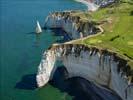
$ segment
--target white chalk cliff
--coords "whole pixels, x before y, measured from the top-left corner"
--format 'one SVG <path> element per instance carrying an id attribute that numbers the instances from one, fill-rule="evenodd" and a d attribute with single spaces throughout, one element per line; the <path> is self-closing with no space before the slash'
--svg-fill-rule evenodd
<path id="1" fill-rule="evenodd" d="M 98 30 L 98 29 L 95 25 L 95 23 L 91 21 L 87 21 L 85 22 L 81 21 L 79 16 L 71 16 L 71 11 L 68 11 L 64 12 L 57 12 L 50 14 L 48 14 L 50 15 L 46 18 L 44 27 L 49 28 L 61 28 L 73 39 L 77 39 L 83 37 L 87 37 L 85 36 L 96 34 Z"/>
<path id="2" fill-rule="evenodd" d="M 133 98 L 133 84 L 132 86 L 133 80 L 133 76 L 132 71 L 126 60 L 122 59 L 121 57 L 114 53 L 110 51 L 99 49 L 95 47 L 89 47 L 79 44 L 61 44 L 59 45 L 55 45 L 51 47 L 51 48 L 44 52 L 42 59 L 38 68 L 38 72 L 36 78 L 38 87 L 41 87 L 47 84 L 49 80 L 51 80 L 55 71 L 57 68 L 56 63 L 57 61 L 61 61 L 65 67 L 68 73 L 69 78 L 73 77 L 77 77 L 77 76 L 85 78 L 85 79 L 101 85 L 104 85 L 113 90 L 124 100 L 132 100 Z M 56 12 L 49 15 L 45 21 L 45 27 L 48 28 L 62 28 L 72 39 L 76 39 L 84 37 L 91 35 L 96 34 L 99 30 L 94 23 L 94 22 L 90 21 L 86 21 L 84 22 L 80 20 L 80 17 L 76 16 L 71 16 L 71 12 L 67 11 L 68 12 Z"/>
<path id="3" fill-rule="evenodd" d="M 38 87 L 41 87 L 47 84 L 48 81 L 52 79 L 53 74 L 57 67 L 56 65 L 56 61 L 61 60 L 68 72 L 68 77 L 74 77 L 79 76 L 85 78 L 85 79 L 99 84 L 108 86 L 109 88 L 113 90 L 124 100 L 132 100 L 133 96 L 133 86 L 131 83 L 132 74 L 131 76 L 130 74 L 131 72 L 130 67 L 126 62 L 126 61 L 117 56 L 115 53 L 104 50 L 97 49 L 96 47 L 87 47 L 83 45 L 63 44 L 65 45 L 60 45 L 51 47 L 50 49 L 45 52 L 43 56 L 40 64 L 38 69 L 38 73 L 36 77 L 37 81 Z"/>

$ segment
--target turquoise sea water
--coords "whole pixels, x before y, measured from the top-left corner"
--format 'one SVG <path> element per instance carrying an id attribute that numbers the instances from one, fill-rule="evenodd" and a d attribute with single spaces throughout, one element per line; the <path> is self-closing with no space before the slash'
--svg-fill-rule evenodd
<path id="1" fill-rule="evenodd" d="M 36 20 L 39 20 L 40 24 L 43 26 L 45 18 L 49 13 L 49 12 L 67 10 L 73 9 L 74 10 L 82 10 L 87 8 L 86 6 L 76 2 L 72 0 L 0 0 L 0 54 L 0 100 L 64 100 L 68 100 L 72 98 L 71 96 L 64 92 L 62 92 L 58 89 L 49 84 L 41 89 L 27 88 L 28 86 L 24 83 L 26 82 L 30 83 L 34 88 L 34 83 L 32 83 L 32 80 L 35 75 L 37 71 L 37 68 L 40 62 L 42 53 L 53 43 L 60 39 L 60 37 L 56 37 L 53 32 L 49 31 L 43 31 L 43 33 L 39 35 L 36 35 L 33 33 L 35 29 L 36 24 Z"/>

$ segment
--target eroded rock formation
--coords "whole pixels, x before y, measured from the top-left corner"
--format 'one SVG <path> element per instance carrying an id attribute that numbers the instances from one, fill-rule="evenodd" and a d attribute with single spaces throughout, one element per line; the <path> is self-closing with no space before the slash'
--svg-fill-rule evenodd
<path id="1" fill-rule="evenodd" d="M 72 13 L 74 14 L 74 11 L 67 11 L 65 12 L 56 12 L 49 15 L 46 19 L 44 27 L 47 28 L 62 28 L 72 39 L 76 39 L 88 36 L 89 35 L 95 34 L 99 31 L 98 27 L 96 27 L 95 23 L 96 25 L 96 23 L 90 20 L 80 20 L 82 19 L 78 16 L 74 15 L 72 15 Z"/>
<path id="2" fill-rule="evenodd" d="M 132 100 L 133 96 L 133 84 L 132 86 L 133 80 L 133 69 L 132 71 L 126 60 L 123 59 L 115 53 L 113 52 L 102 49 L 101 49 L 94 47 L 88 47 L 84 45 L 74 44 L 63 44 L 61 45 L 55 45 L 50 48 L 44 53 L 40 64 L 38 69 L 38 73 L 36 77 L 37 81 L 38 87 L 41 87 L 45 85 L 48 81 L 52 79 L 54 71 L 55 71 L 57 67 L 56 65 L 56 61 L 62 61 L 68 72 L 68 77 L 74 77 L 79 76 L 84 78 L 87 80 L 103 85 L 105 85 L 116 92 L 123 100 Z"/>

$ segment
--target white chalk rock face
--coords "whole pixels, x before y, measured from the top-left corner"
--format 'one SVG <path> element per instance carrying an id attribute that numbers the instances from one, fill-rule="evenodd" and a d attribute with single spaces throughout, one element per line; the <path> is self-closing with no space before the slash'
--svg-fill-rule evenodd
<path id="1" fill-rule="evenodd" d="M 42 87 L 43 86 L 48 82 L 50 77 L 51 77 L 51 72 L 53 71 L 55 60 L 56 62 L 56 58 L 54 52 L 48 51 L 50 52 L 45 52 L 43 55 L 42 59 L 38 68 L 38 72 L 36 78 L 38 87 Z"/>
<path id="2" fill-rule="evenodd" d="M 126 65 L 119 66 L 120 64 L 121 63 L 119 57 L 118 60 L 114 60 L 118 57 L 114 57 L 117 55 L 112 55 L 114 54 L 107 51 L 103 51 L 101 54 L 101 50 L 94 48 L 89 48 L 83 45 L 79 45 L 63 44 L 65 45 L 55 46 L 54 46 L 50 49 L 44 53 L 42 60 L 38 68 L 38 73 L 36 77 L 38 87 L 41 87 L 47 84 L 48 81 L 52 79 L 54 73 L 57 67 L 58 66 L 55 66 L 56 61 L 61 60 L 68 72 L 68 77 L 75 77 L 79 76 L 84 78 L 87 80 L 103 85 L 105 85 L 116 92 L 123 100 L 132 100 L 133 96 L 133 86 L 132 86 L 130 81 L 127 77 L 126 74 L 129 72 L 124 72 L 123 68 L 126 68 Z"/>
<path id="3" fill-rule="evenodd" d="M 77 39 L 81 37 L 80 33 L 81 34 L 82 32 L 83 36 L 83 37 L 94 34 L 96 34 L 98 30 L 98 28 L 96 28 L 93 22 L 89 21 L 84 22 L 80 21 L 80 17 L 76 16 L 71 16 L 71 11 L 67 11 L 69 12 L 56 12 L 51 14 L 46 18 L 44 27 L 49 28 L 61 28 L 73 39 Z"/>

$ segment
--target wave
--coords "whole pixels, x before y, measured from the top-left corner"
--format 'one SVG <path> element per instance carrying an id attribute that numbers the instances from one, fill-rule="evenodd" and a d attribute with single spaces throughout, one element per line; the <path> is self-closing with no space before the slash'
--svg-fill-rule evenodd
<path id="1" fill-rule="evenodd" d="M 87 6 L 89 11 L 96 11 L 99 7 L 99 6 L 93 3 L 89 2 L 88 2 L 85 0 L 75 0 L 76 2 L 80 2 L 86 5 Z"/>

